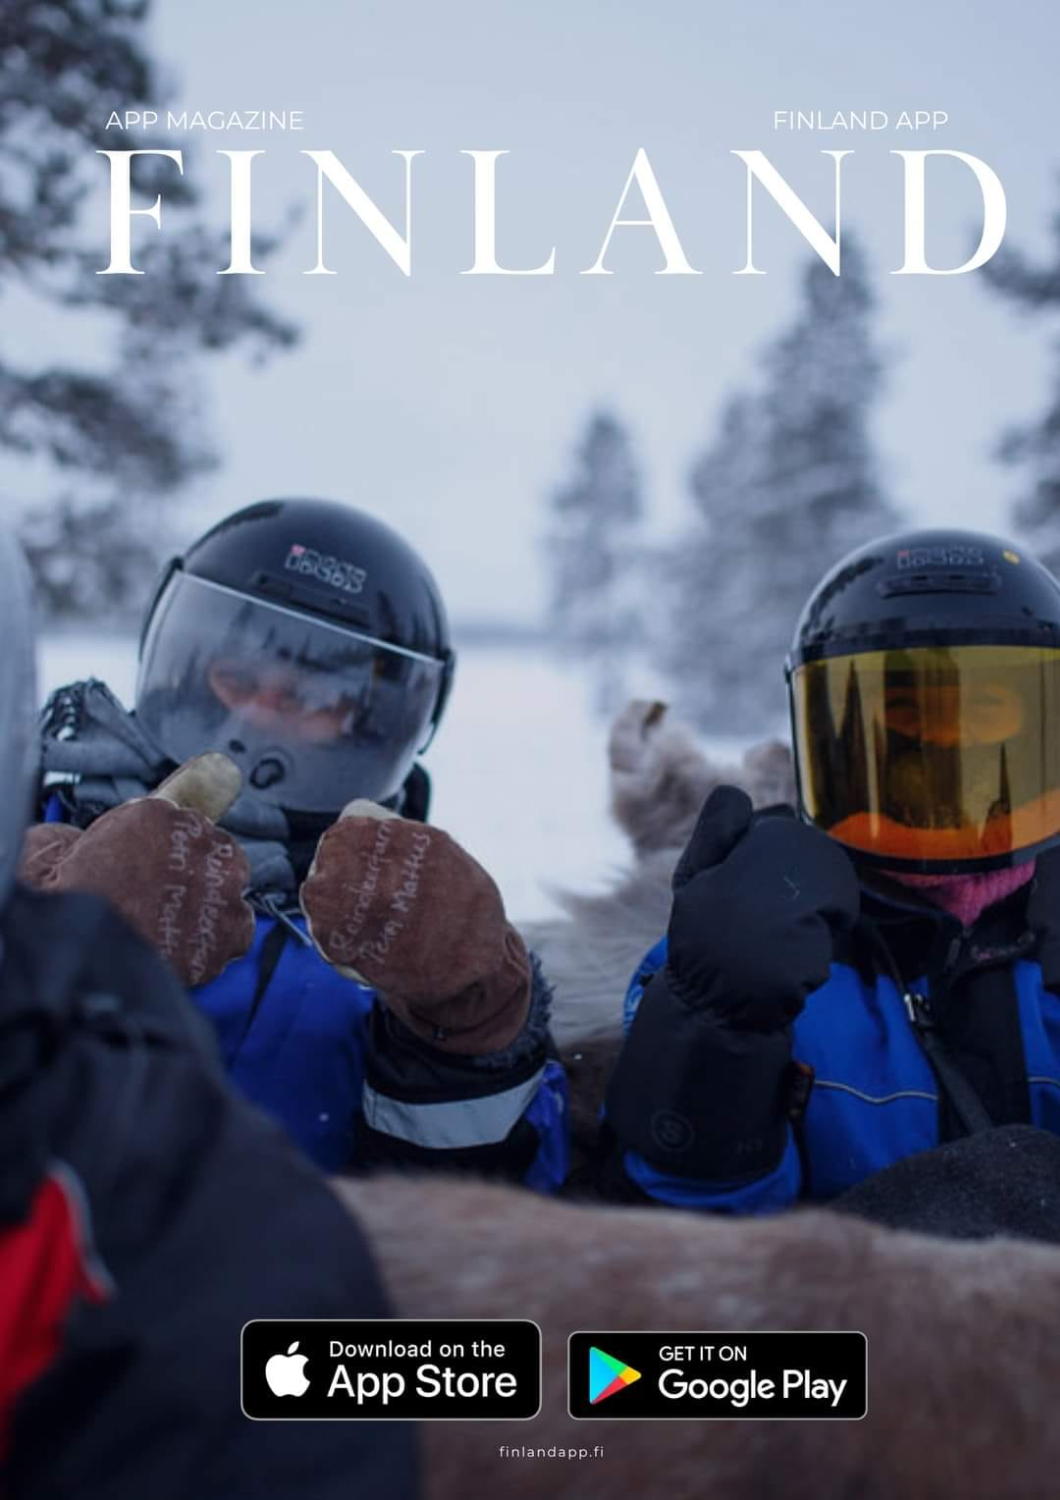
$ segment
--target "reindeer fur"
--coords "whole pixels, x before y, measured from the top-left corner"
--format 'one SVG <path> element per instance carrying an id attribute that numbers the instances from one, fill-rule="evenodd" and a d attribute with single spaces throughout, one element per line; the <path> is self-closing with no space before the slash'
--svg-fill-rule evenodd
<path id="1" fill-rule="evenodd" d="M 516 1190 L 471 1183 L 375 1179 L 337 1187 L 367 1231 L 398 1317 L 532 1318 L 544 1334 L 543 1408 L 535 1421 L 485 1424 L 437 1423 L 423 1426 L 425 1500 L 501 1495 L 507 1500 L 609 1500 L 618 1495 L 654 1500 L 896 1500 L 996 1500 L 1053 1496 L 1060 1472 L 1060 1427 L 1053 1408 L 1060 1383 L 1060 1252 L 1006 1239 L 967 1245 L 885 1229 L 823 1210 L 807 1210 L 766 1219 L 727 1220 L 669 1211 L 564 1204 Z M 868 1338 L 868 1416 L 862 1421 L 573 1422 L 566 1413 L 566 1340 L 574 1329 L 720 1330 L 858 1329 Z M 604 1458 L 577 1460 L 499 1457 L 498 1445 L 604 1447 Z"/>

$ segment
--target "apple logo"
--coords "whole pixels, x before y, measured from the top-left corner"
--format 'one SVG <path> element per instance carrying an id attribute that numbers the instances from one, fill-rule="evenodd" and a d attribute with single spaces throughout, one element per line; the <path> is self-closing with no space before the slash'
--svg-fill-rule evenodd
<path id="1" fill-rule="evenodd" d="M 273 1355 L 268 1361 L 265 1368 L 265 1379 L 272 1393 L 279 1397 L 290 1395 L 298 1397 L 302 1396 L 309 1387 L 309 1383 L 304 1374 L 304 1367 L 307 1362 L 307 1355 L 296 1354 L 300 1341 L 295 1341 L 289 1347 L 286 1355 L 280 1354 Z"/>

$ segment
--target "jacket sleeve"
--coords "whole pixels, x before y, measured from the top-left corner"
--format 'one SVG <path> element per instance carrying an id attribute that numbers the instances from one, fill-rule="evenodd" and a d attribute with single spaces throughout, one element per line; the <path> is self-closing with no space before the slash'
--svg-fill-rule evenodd
<path id="1" fill-rule="evenodd" d="M 303 1422 L 249 1422 L 240 1412 L 240 1330 L 252 1318 L 386 1318 L 394 1314 L 364 1235 L 321 1178 L 269 1122 L 226 1090 L 208 1030 L 160 961 L 94 897 L 20 894 L 4 930 L 4 993 L 8 1011 L 5 1054 L 12 1063 L 26 1057 L 29 1082 L 15 1098 L 26 1112 L 5 1110 L 3 1131 L 19 1162 L 59 1163 L 91 1257 L 95 1295 L 83 1297 L 64 1322 L 60 1347 L 19 1398 L 12 1415 L 2 1488 L 14 1500 L 124 1494 L 178 1500 L 192 1494 L 279 1500 L 302 1494 L 318 1500 L 411 1500 L 416 1491 L 416 1433 L 404 1422 L 322 1422 L 307 1441 Z M 49 1043 L 45 1056 L 37 1043 L 46 1022 Z"/>
<path id="2" fill-rule="evenodd" d="M 686 1036 L 634 1026 L 647 987 L 664 985 L 665 939 L 651 950 L 635 973 L 625 998 L 624 1015 L 627 1036 L 609 1093 L 601 1134 L 601 1190 L 607 1198 L 736 1215 L 767 1213 L 788 1207 L 798 1199 L 802 1184 L 801 1162 L 793 1131 L 783 1114 L 781 1101 L 790 1081 L 790 1065 L 775 1040 L 733 1038 L 730 1056 L 707 1033 L 711 1020 L 681 1016 L 693 1030 Z M 748 1129 L 744 1102 L 751 1093 L 761 1097 Z M 686 1101 L 712 1100 L 697 1117 Z M 703 1046 L 696 1047 L 695 1029 L 703 1026 Z M 748 1170 L 741 1170 L 741 1156 L 746 1146 Z"/>
<path id="3" fill-rule="evenodd" d="M 536 958 L 532 957 L 532 995 L 528 1019 L 514 1043 L 502 1052 L 473 1057 L 447 1053 L 416 1036 L 377 1000 L 368 1022 L 364 1085 L 353 1167 L 360 1172 L 400 1169 L 463 1170 L 523 1183 L 544 1192 L 556 1192 L 567 1176 L 569 1161 L 567 1089 L 563 1068 L 552 1052 L 548 1029 L 551 993 Z"/>

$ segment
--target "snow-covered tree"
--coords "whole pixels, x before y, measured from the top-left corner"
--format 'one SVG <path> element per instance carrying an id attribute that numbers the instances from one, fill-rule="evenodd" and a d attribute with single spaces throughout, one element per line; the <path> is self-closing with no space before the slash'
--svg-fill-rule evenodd
<path id="1" fill-rule="evenodd" d="M 612 712 L 624 697 L 624 671 L 627 655 L 639 636 L 637 529 L 642 515 L 640 483 L 626 428 L 610 413 L 598 412 L 591 417 L 576 453 L 575 473 L 567 484 L 556 490 L 551 499 L 551 525 L 544 542 L 548 587 L 547 628 L 559 651 L 586 662 L 594 678 L 596 706 L 603 713 Z"/>
<path id="2" fill-rule="evenodd" d="M 782 666 L 801 607 L 823 572 L 849 550 L 897 526 L 899 517 L 881 490 L 870 430 L 872 407 L 881 385 L 882 364 L 872 339 L 872 298 L 858 245 L 847 238 L 839 278 L 815 257 L 803 279 L 803 305 L 791 329 L 763 353 L 761 389 L 729 400 L 714 441 L 692 470 L 691 486 L 696 518 L 674 551 L 669 570 L 669 631 L 661 644 L 664 664 L 673 677 L 680 706 L 703 728 L 716 733 L 749 734 L 780 728 L 785 710 Z"/>
<path id="3" fill-rule="evenodd" d="M 1026 472 L 1026 489 L 1013 508 L 1013 522 L 1043 562 L 1055 572 L 1060 571 L 1060 360 L 1057 360 L 1054 389 L 1038 421 L 1012 429 L 1004 436 L 999 450 L 1002 461 L 1019 466 Z M 1039 267 L 1033 265 L 1018 251 L 1006 248 L 982 268 L 985 278 L 995 289 L 1011 298 L 1026 314 L 1060 315 L 1060 213 L 1056 214 L 1052 225 L 1055 244 L 1052 264 Z"/>
<path id="4" fill-rule="evenodd" d="M 227 262 L 227 233 L 205 227 L 195 211 L 198 192 L 168 159 L 146 155 L 132 158 L 134 201 L 151 203 L 159 192 L 165 195 L 166 234 L 136 239 L 134 262 L 144 275 L 97 275 L 108 259 L 98 194 L 107 192 L 107 162 L 99 156 L 101 125 L 113 110 L 159 105 L 168 93 L 150 49 L 148 0 L 0 0 L 0 50 L 5 74 L 0 103 L 0 289 L 9 323 L 14 306 L 52 329 L 59 310 L 67 333 L 55 357 L 44 339 L 31 356 L 13 354 L 9 337 L 0 356 L 0 448 L 6 463 L 0 502 L 6 520 L 23 511 L 27 485 L 41 492 L 57 473 L 53 494 L 39 493 L 22 532 L 50 613 L 129 610 L 149 589 L 163 537 L 166 501 L 212 460 L 196 398 L 199 359 L 239 345 L 260 353 L 293 342 L 296 331 L 262 304 L 254 278 L 215 275 Z M 149 148 L 157 142 L 114 129 L 103 144 L 118 149 Z M 257 236 L 254 258 L 266 257 L 273 245 Z"/>

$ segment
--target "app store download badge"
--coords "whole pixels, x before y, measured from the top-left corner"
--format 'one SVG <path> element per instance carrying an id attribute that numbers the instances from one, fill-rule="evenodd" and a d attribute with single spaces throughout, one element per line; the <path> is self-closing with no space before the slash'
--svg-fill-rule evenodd
<path id="1" fill-rule="evenodd" d="M 868 1359 L 866 1337 L 859 1331 L 746 1332 L 609 1330 L 573 1332 L 568 1341 L 568 1407 L 571 1417 L 588 1420 L 820 1419 L 859 1420 L 867 1413 Z"/>
<path id="2" fill-rule="evenodd" d="M 246 1323 L 241 1336 L 241 1403 L 245 1416 L 257 1420 L 529 1420 L 541 1410 L 541 1330 L 531 1320 L 259 1320 Z"/>

